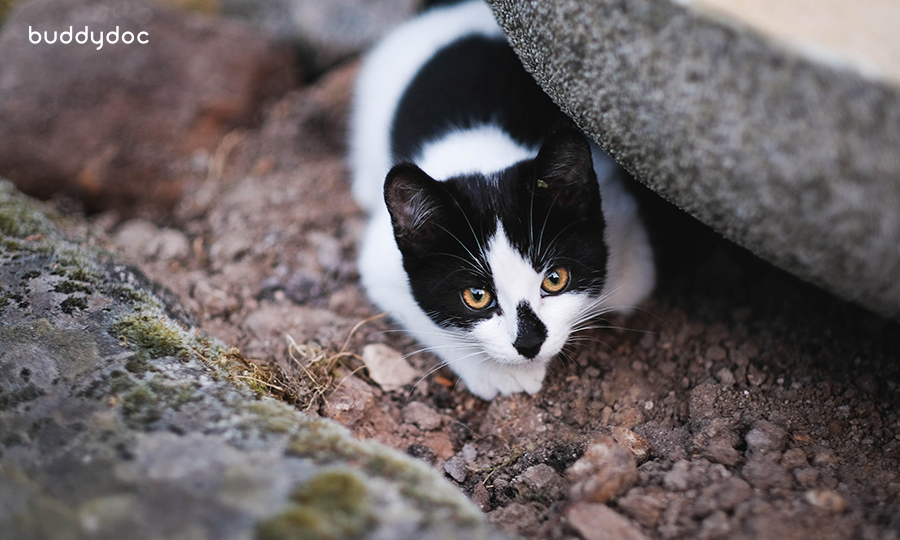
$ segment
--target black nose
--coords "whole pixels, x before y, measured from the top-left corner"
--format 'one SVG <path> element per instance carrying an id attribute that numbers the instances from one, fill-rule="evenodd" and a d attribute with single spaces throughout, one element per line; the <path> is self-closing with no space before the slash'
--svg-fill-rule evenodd
<path id="1" fill-rule="evenodd" d="M 523 356 L 530 359 L 535 357 L 538 353 L 547 336 L 547 331 L 546 327 L 537 316 L 532 309 L 529 304 L 523 301 L 518 304 L 517 309 L 517 337 L 513 344 L 516 350 Z"/>

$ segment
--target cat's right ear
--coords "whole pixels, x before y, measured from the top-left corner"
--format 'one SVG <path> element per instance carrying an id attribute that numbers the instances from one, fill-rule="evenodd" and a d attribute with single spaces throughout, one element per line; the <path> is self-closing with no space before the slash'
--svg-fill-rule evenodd
<path id="1" fill-rule="evenodd" d="M 393 167 L 387 175 L 384 187 L 384 196 L 387 208 L 390 214 L 395 237 L 400 249 L 420 247 L 436 237 L 440 231 L 437 221 L 442 213 L 443 203 L 446 195 L 442 186 L 417 166 L 412 164 L 400 164 Z"/>

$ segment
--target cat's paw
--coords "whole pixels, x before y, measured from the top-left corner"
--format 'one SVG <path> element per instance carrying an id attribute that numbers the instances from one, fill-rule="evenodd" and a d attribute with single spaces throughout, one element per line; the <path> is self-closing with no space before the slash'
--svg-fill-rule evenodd
<path id="1" fill-rule="evenodd" d="M 546 365 L 538 364 L 526 367 L 505 365 L 492 362 L 486 362 L 477 366 L 478 369 L 457 372 L 471 393 L 485 400 L 491 400 L 499 394 L 506 395 L 522 392 L 534 394 L 540 390 L 546 373 Z"/>

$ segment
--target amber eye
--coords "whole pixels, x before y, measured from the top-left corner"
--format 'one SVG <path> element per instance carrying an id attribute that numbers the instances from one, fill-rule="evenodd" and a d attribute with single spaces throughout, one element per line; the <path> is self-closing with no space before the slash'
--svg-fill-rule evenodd
<path id="1" fill-rule="evenodd" d="M 490 307 L 494 304 L 492 294 L 487 290 L 475 287 L 466 288 L 462 293 L 463 300 L 468 307 L 474 310 L 482 310 Z"/>
<path id="2" fill-rule="evenodd" d="M 546 273 L 541 285 L 543 291 L 549 294 L 557 294 L 563 291 L 567 286 L 569 279 L 569 274 L 568 270 L 562 267 L 555 267 Z"/>

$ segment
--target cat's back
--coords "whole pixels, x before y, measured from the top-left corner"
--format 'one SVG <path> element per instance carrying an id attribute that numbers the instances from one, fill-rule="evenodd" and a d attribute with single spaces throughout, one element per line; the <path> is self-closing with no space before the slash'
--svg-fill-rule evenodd
<path id="1" fill-rule="evenodd" d="M 386 173 L 394 163 L 391 138 L 391 134 L 401 101 L 412 83 L 425 65 L 430 63 L 439 52 L 465 38 L 479 38 L 491 40 L 502 40 L 502 34 L 486 4 L 481 0 L 472 0 L 434 8 L 395 29 L 365 56 L 357 81 L 350 123 L 350 152 L 349 157 L 353 178 L 353 194 L 359 204 L 370 211 L 381 204 L 383 182 Z"/>

